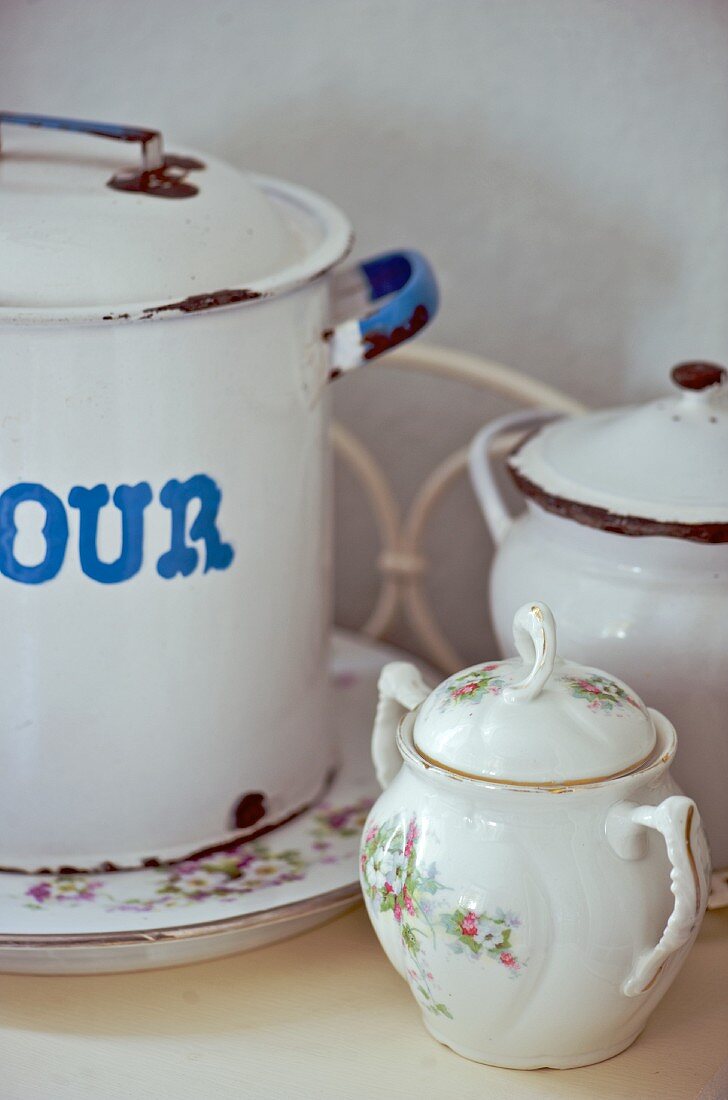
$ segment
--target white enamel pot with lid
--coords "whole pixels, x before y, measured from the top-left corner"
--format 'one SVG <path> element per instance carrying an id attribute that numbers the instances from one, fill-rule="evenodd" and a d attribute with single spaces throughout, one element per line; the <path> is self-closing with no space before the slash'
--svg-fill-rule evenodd
<path id="1" fill-rule="evenodd" d="M 659 712 L 647 708 L 627 685 L 605 672 L 559 658 L 553 617 L 547 605 L 530 603 L 518 610 L 513 623 L 519 657 L 472 666 L 430 691 L 414 666 L 397 663 L 384 668 L 372 744 L 374 760 L 384 791 L 370 813 L 362 841 L 361 881 L 369 915 L 388 957 L 407 981 L 432 1035 L 462 1055 L 479 1061 L 516 1068 L 568 1068 L 609 1058 L 632 1043 L 675 977 L 698 931 L 707 900 L 709 869 L 707 846 L 695 802 L 681 794 L 669 773 L 676 746 L 675 728 Z"/>
<path id="2" fill-rule="evenodd" d="M 236 169 L 194 150 L 167 150 L 154 129 L 0 112 L 0 390 L 4 402 L 0 434 L 0 580 L 5 625 L 0 650 L 0 867 L 27 871 L 119 867 L 177 858 L 275 826 L 318 798 L 337 760 L 326 712 L 331 559 L 327 381 L 415 335 L 437 311 L 437 288 L 429 265 L 416 251 L 393 252 L 341 270 L 352 243 L 351 224 L 332 203 L 300 187 Z"/>
<path id="3" fill-rule="evenodd" d="M 608 668 L 624 678 L 674 719 L 683 737 L 676 773 L 683 787 L 700 802 L 716 865 L 728 864 L 728 801 L 725 797 L 725 776 L 728 772 L 728 385 L 724 367 L 693 361 L 672 369 L 673 392 L 644 405 L 600 411 L 575 418 L 555 419 L 552 414 L 531 411 L 509 415 L 492 422 L 477 435 L 471 447 L 471 478 L 496 547 L 490 585 L 492 617 L 502 652 L 511 651 L 510 624 L 514 611 L 535 587 L 557 614 L 563 647 L 580 661 Z M 515 516 L 499 482 L 493 444 L 501 436 L 515 431 L 523 438 L 507 458 L 507 467 L 527 506 Z"/>

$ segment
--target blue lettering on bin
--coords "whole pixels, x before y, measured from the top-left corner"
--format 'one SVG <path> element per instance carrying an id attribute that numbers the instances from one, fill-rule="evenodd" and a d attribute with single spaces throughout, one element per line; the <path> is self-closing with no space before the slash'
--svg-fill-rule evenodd
<path id="1" fill-rule="evenodd" d="M 199 501 L 199 512 L 190 527 L 189 536 L 191 540 L 205 542 L 205 557 L 204 572 L 227 569 L 233 560 L 234 552 L 231 545 L 222 541 L 217 528 L 217 517 L 222 495 L 214 480 L 206 475 L 198 474 L 183 482 L 173 479 L 167 482 L 160 493 L 160 503 L 171 511 L 171 548 L 158 559 L 157 572 L 167 580 L 179 574 L 186 576 L 193 572 L 198 563 L 198 550 L 186 544 L 187 506 L 194 500 Z"/>
<path id="2" fill-rule="evenodd" d="M 0 572 L 11 580 L 26 584 L 40 584 L 55 578 L 63 564 L 68 538 L 68 524 L 63 502 L 52 492 L 39 483 L 19 483 L 5 490 L 0 497 Z M 28 566 L 20 563 L 15 556 L 14 550 L 17 527 L 14 514 L 18 505 L 27 501 L 34 501 L 41 505 L 46 513 L 42 533 L 46 546 L 44 559 L 35 565 Z"/>
<path id="3" fill-rule="evenodd" d="M 146 481 L 133 486 L 121 485 L 114 491 L 113 502 L 121 514 L 121 548 L 118 556 L 114 562 L 103 562 L 98 558 L 97 545 L 99 516 L 101 509 L 108 504 L 110 497 L 107 485 L 99 484 L 90 489 L 78 486 L 72 489 L 68 497 L 70 506 L 79 510 L 79 553 L 82 571 L 92 579 L 104 584 L 116 584 L 129 579 L 140 570 L 143 558 L 144 510 L 152 499 L 152 490 Z"/>
<path id="4" fill-rule="evenodd" d="M 78 553 L 82 573 L 97 583 L 112 585 L 129 580 L 139 573 L 144 563 L 145 511 L 152 502 L 153 494 L 150 483 L 143 481 L 133 485 L 120 484 L 111 495 L 108 485 L 101 483 L 91 487 L 73 486 L 68 496 L 68 505 L 78 512 Z M 9 487 L 0 496 L 0 573 L 14 582 L 37 585 L 52 580 L 63 566 L 69 539 L 68 516 L 62 499 L 40 483 L 22 482 Z M 159 502 L 170 514 L 170 546 L 157 560 L 157 573 L 164 579 L 190 575 L 197 569 L 204 550 L 203 573 L 228 569 L 234 558 L 234 548 L 221 537 L 217 522 L 223 495 L 216 482 L 206 474 L 197 474 L 184 481 L 169 479 L 159 494 Z M 17 533 L 16 512 L 19 505 L 28 501 L 38 503 L 45 513 L 42 535 L 45 545 L 44 558 L 35 564 L 25 565 L 16 557 L 15 546 Z M 120 519 L 119 554 L 111 561 L 100 560 L 98 547 L 100 513 L 112 499 Z"/>

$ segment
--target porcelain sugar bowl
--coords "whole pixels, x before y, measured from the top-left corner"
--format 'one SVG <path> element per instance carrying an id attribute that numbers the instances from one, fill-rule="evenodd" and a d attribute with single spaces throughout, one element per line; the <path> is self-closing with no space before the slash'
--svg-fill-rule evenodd
<path id="1" fill-rule="evenodd" d="M 669 772 L 676 748 L 675 730 L 665 717 L 649 708 L 619 679 L 557 657 L 554 619 L 545 604 L 529 604 L 518 610 L 513 624 L 518 657 L 474 666 L 429 690 L 413 665 L 394 662 L 383 669 L 372 748 L 377 773 L 384 790 L 369 815 L 362 842 L 361 881 L 369 916 L 387 956 L 409 985 L 431 1035 L 461 1055 L 482 1062 L 511 1068 L 572 1067 L 607 1059 L 632 1044 L 675 977 L 699 928 L 707 900 L 709 865 L 707 846 L 695 803 L 680 793 Z"/>

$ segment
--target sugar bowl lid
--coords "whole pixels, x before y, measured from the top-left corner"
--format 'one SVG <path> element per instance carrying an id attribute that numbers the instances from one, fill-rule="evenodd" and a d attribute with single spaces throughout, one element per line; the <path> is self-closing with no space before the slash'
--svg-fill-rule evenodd
<path id="1" fill-rule="evenodd" d="M 653 752 L 657 736 L 652 717 L 643 703 L 625 683 L 602 671 L 560 658 L 556 652 L 556 628 L 551 610 L 544 604 L 535 603 L 522 606 L 514 618 L 514 638 L 519 657 L 475 665 L 446 679 L 427 697 L 418 710 L 413 733 L 415 748 L 428 762 L 469 777 L 491 781 L 544 786 L 612 778 L 637 769 Z"/>
<path id="2" fill-rule="evenodd" d="M 589 526 L 629 535 L 654 535 L 703 542 L 728 542 L 728 373 L 723 367 L 707 362 L 683 362 L 672 369 L 673 392 L 647 404 L 601 411 L 548 424 L 522 443 L 508 459 L 509 470 L 522 491 L 547 510 Z"/>

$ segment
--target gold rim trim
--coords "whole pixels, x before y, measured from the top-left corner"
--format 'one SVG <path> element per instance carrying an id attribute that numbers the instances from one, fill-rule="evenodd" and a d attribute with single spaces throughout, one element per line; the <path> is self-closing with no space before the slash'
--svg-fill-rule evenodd
<path id="1" fill-rule="evenodd" d="M 516 788 L 535 788 L 543 790 L 549 790 L 556 793 L 577 786 L 583 786 L 597 784 L 633 774 L 641 769 L 654 754 L 654 748 L 643 758 L 626 769 L 606 775 L 588 778 L 574 779 L 567 779 L 556 781 L 527 781 L 490 777 L 467 772 L 444 764 L 430 757 L 413 743 L 414 750 L 428 766 L 436 768 L 440 771 L 478 782 L 501 785 Z"/>
<path id="2" fill-rule="evenodd" d="M 696 917 L 700 915 L 702 902 L 701 891 L 701 883 L 696 861 L 692 846 L 692 842 L 691 837 L 695 806 L 693 805 L 689 807 L 686 817 L 685 834 L 685 844 L 694 884 L 696 901 Z"/>
<path id="3" fill-rule="evenodd" d="M 555 794 L 564 793 L 577 789 L 583 789 L 640 774 L 646 775 L 654 769 L 666 768 L 674 757 L 677 745 L 677 737 L 673 726 L 660 712 L 648 708 L 656 733 L 656 742 L 649 754 L 628 769 L 605 776 L 588 779 L 567 780 L 556 782 L 539 782 L 517 781 L 486 777 L 444 766 L 423 752 L 414 744 L 414 723 L 419 707 L 402 716 L 397 731 L 397 745 L 404 760 L 421 767 L 432 770 L 443 776 L 476 784 L 485 787 L 491 786 L 529 793 L 542 792 Z"/>

